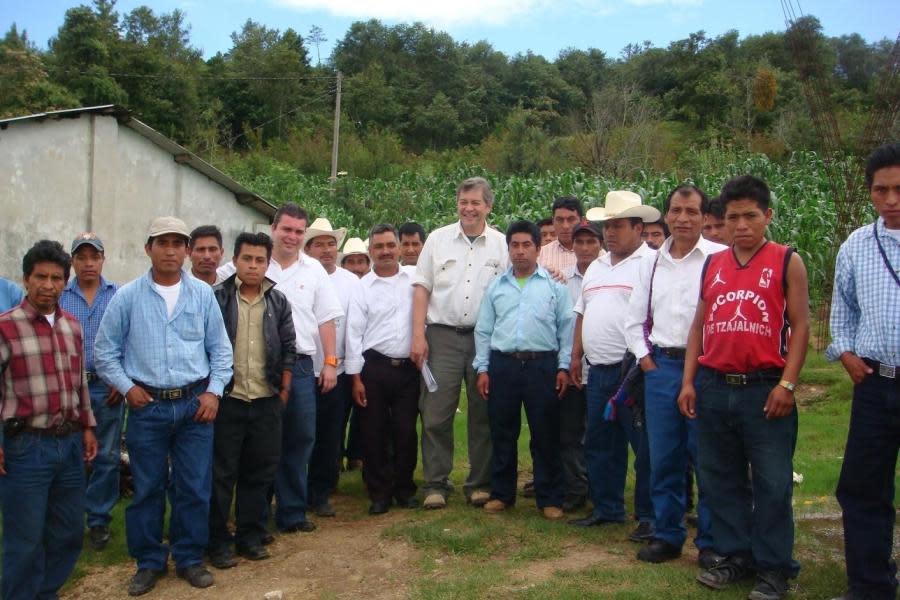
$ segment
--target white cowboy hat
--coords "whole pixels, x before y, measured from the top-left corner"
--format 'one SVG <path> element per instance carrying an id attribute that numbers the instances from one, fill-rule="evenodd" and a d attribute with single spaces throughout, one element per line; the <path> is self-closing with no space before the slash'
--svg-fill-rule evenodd
<path id="1" fill-rule="evenodd" d="M 346 228 L 333 229 L 329 219 L 319 217 L 306 230 L 304 242 L 304 246 L 308 246 L 311 241 L 317 237 L 324 236 L 329 236 L 335 239 L 338 247 L 340 247 L 347 232 Z"/>
<path id="2" fill-rule="evenodd" d="M 369 257 L 367 248 L 365 242 L 361 239 L 357 237 L 348 238 L 338 259 L 342 262 L 345 257 L 356 254 L 363 255 Z"/>
<path id="3" fill-rule="evenodd" d="M 606 197 L 602 216 L 591 218 L 589 210 L 588 216 L 589 220 L 605 221 L 626 218 L 639 218 L 646 223 L 652 223 L 662 218 L 659 210 L 651 206 L 643 205 L 640 195 L 633 192 L 621 190 L 609 191 Z"/>
<path id="4" fill-rule="evenodd" d="M 605 217 L 605 211 L 603 207 L 593 207 L 588 209 L 585 215 L 585 219 L 589 221 L 602 221 Z"/>

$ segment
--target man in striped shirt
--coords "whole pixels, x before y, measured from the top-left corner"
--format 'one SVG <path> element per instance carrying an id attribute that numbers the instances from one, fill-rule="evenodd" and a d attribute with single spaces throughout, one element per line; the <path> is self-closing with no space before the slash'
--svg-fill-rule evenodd
<path id="1" fill-rule="evenodd" d="M 562 273 L 575 265 L 576 261 L 574 246 L 573 232 L 580 223 L 583 217 L 583 209 L 580 201 L 572 196 L 564 196 L 556 199 L 552 205 L 553 223 L 556 239 L 541 247 L 537 264 L 556 273 Z"/>

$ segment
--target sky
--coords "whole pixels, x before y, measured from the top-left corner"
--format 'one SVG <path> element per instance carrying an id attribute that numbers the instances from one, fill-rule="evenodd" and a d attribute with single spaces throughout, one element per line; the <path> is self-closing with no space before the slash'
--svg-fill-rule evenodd
<path id="1" fill-rule="evenodd" d="M 123 14 L 140 5 L 149 5 L 157 14 L 182 9 L 191 28 L 191 41 L 207 58 L 231 48 L 231 36 L 248 18 L 280 31 L 290 27 L 305 36 L 314 24 L 322 29 L 327 40 L 318 50 L 325 62 L 335 42 L 341 39 L 354 21 L 376 18 L 389 25 L 419 20 L 436 29 L 448 32 L 457 42 L 486 40 L 507 55 L 530 51 L 553 60 L 566 48 L 599 48 L 611 57 L 619 57 L 625 45 L 648 40 L 658 48 L 703 29 L 712 38 L 734 28 L 743 36 L 785 29 L 785 19 L 782 7 L 785 3 L 820 18 L 826 36 L 860 33 L 870 43 L 884 38 L 895 40 L 900 22 L 900 3 L 895 0 L 761 0 L 745 1 L 713 0 L 145 0 L 117 0 L 116 9 Z M 64 20 L 65 11 L 89 0 L 0 0 L 0 27 L 4 33 L 14 23 L 28 32 L 29 38 L 43 50 Z M 317 60 L 315 47 L 310 50 L 313 63 Z"/>

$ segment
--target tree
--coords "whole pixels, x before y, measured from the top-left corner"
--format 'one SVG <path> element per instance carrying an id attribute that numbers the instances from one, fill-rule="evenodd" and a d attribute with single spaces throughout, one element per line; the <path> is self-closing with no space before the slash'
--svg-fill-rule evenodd
<path id="1" fill-rule="evenodd" d="M 309 42 L 315 45 L 317 54 L 317 63 L 320 67 L 321 65 L 320 44 L 329 41 L 324 35 L 324 31 L 316 25 L 312 25 L 310 32 L 306 39 Z"/>

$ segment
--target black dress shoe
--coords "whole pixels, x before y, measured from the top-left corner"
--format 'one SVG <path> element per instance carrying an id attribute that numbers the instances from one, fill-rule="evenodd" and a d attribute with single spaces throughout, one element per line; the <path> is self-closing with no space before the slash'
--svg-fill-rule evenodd
<path id="1" fill-rule="evenodd" d="M 222 548 L 216 549 L 209 552 L 209 561 L 210 565 L 217 569 L 227 569 L 235 567 L 238 563 L 238 562 L 230 548 L 226 546 Z"/>
<path id="2" fill-rule="evenodd" d="M 132 596 L 137 596 L 145 594 L 152 590 L 155 586 L 159 578 L 165 575 L 167 571 L 166 567 L 160 570 L 144 568 L 139 568 L 129 582 L 128 590 L 128 594 Z"/>
<path id="3" fill-rule="evenodd" d="M 193 587 L 198 588 L 207 588 L 214 584 L 214 579 L 212 575 L 206 568 L 201 565 L 194 565 L 189 567 L 178 569 L 176 571 L 176 575 L 185 580 Z"/>
<path id="4" fill-rule="evenodd" d="M 110 540 L 111 536 L 109 527 L 105 525 L 99 525 L 97 526 L 90 527 L 88 534 L 89 543 L 93 549 L 99 551 L 104 549 Z"/>
<path id="5" fill-rule="evenodd" d="M 282 530 L 285 533 L 307 532 L 311 532 L 316 529 L 316 525 L 308 520 L 303 520 Z"/>
<path id="6" fill-rule="evenodd" d="M 259 544 L 260 545 L 237 546 L 236 550 L 239 555 L 249 560 L 254 561 L 263 560 L 270 557 L 270 553 L 263 545 Z"/>
<path id="7" fill-rule="evenodd" d="M 642 520 L 637 527 L 629 536 L 629 541 L 640 543 L 654 539 L 653 538 L 653 528 L 651 523 Z"/>
<path id="8" fill-rule="evenodd" d="M 320 517 L 336 517 L 336 512 L 333 506 L 330 502 L 326 501 L 318 506 L 314 510 L 315 514 Z"/>
<path id="9" fill-rule="evenodd" d="M 569 520 L 567 524 L 577 527 L 588 527 L 614 523 L 621 523 L 622 521 L 608 519 L 593 515 L 589 515 L 580 519 Z"/>
<path id="10" fill-rule="evenodd" d="M 698 564 L 702 569 L 707 570 L 711 569 L 725 558 L 710 548 L 700 549 L 698 556 Z"/>
<path id="11" fill-rule="evenodd" d="M 383 514 L 388 512 L 390 508 L 390 501 L 379 500 L 377 501 L 373 501 L 368 510 L 370 515 L 376 515 Z"/>
<path id="12" fill-rule="evenodd" d="M 264 547 L 271 544 L 276 540 L 273 534 L 267 531 L 260 536 L 260 542 Z"/>
<path id="13" fill-rule="evenodd" d="M 561 509 L 566 513 L 571 513 L 579 510 L 583 508 L 586 504 L 586 498 L 583 496 L 578 496 L 564 500 Z"/>
<path id="14" fill-rule="evenodd" d="M 414 509 L 419 508 L 420 504 L 417 498 L 412 496 L 405 498 L 397 498 L 396 501 L 397 506 L 402 508 L 409 509 Z"/>
<path id="15" fill-rule="evenodd" d="M 676 559 L 681 556 L 682 549 L 663 540 L 659 539 L 653 539 L 639 550 L 637 554 L 638 560 L 653 563 L 661 563 Z"/>

